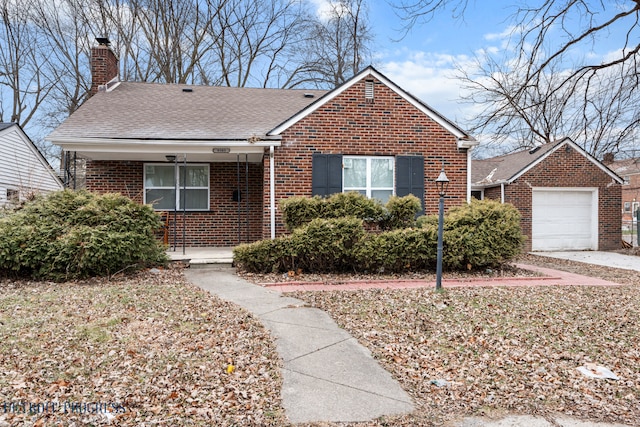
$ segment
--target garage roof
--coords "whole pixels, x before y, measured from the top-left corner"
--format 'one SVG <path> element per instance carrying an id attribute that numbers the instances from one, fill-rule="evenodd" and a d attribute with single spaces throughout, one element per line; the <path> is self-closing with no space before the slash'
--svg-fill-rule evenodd
<path id="1" fill-rule="evenodd" d="M 606 166 L 588 153 L 569 138 L 565 138 L 560 140 L 544 144 L 531 149 L 482 160 L 474 160 L 472 166 L 472 182 L 474 187 L 490 187 L 499 185 L 505 183 L 509 185 L 529 170 L 534 167 L 554 152 L 564 146 L 569 146 L 576 150 L 601 169 L 617 182 L 622 183 L 623 181 L 619 176 Z"/>

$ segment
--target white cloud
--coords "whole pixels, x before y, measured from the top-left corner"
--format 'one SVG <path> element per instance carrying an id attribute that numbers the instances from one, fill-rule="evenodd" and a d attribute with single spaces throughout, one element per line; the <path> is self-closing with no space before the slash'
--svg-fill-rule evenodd
<path id="1" fill-rule="evenodd" d="M 380 70 L 403 89 L 415 96 L 449 119 L 458 123 L 469 118 L 470 111 L 469 106 L 460 103 L 462 96 L 460 81 L 455 78 L 455 63 L 465 63 L 469 60 L 465 55 L 456 56 L 423 52 L 407 52 L 401 50 L 401 54 L 405 59 L 398 61 L 381 61 Z"/>
<path id="2" fill-rule="evenodd" d="M 337 2 L 329 0 L 310 0 L 314 6 L 316 10 L 316 14 L 320 20 L 324 21 L 328 21 L 337 12 L 348 12 L 348 6 L 343 2 Z"/>

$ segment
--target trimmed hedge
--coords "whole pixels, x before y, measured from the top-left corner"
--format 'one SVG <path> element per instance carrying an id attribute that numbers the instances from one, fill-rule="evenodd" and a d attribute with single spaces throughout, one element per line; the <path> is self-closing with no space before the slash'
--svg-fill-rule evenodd
<path id="1" fill-rule="evenodd" d="M 332 219 L 316 219 L 304 226 L 295 229 L 291 235 L 282 236 L 272 240 L 267 240 L 236 246 L 233 250 L 235 266 L 248 271 L 259 272 L 283 272 L 301 269 L 307 272 L 320 272 L 353 270 L 354 261 L 354 247 L 364 236 L 363 220 L 351 217 Z"/>
<path id="2" fill-rule="evenodd" d="M 162 264 L 168 261 L 164 249 L 154 236 L 154 231 L 163 226 L 159 216 L 150 206 L 140 205 L 119 194 L 98 195 L 83 191 L 63 190 L 28 202 L 0 219 L 0 271 L 38 279 L 63 280 L 109 275 L 128 268 Z"/>
<path id="3" fill-rule="evenodd" d="M 291 197 L 280 202 L 280 207 L 287 230 L 292 231 L 316 219 L 326 219 L 348 217 L 354 217 L 362 220 L 367 223 L 376 225 L 382 229 L 404 228 L 415 224 L 415 216 L 421 209 L 420 199 L 412 195 L 401 197 L 394 196 L 384 205 L 376 199 L 370 199 L 357 192 L 348 192 L 346 193 L 337 193 L 327 198 L 317 196 L 311 197 Z"/>
<path id="4" fill-rule="evenodd" d="M 435 269 L 437 244 L 437 229 L 431 228 L 411 228 L 390 231 L 378 234 L 370 234 L 358 244 L 355 250 L 356 265 L 359 271 L 372 272 L 378 273 L 428 270 Z"/>
<path id="5" fill-rule="evenodd" d="M 307 272 L 398 272 L 435 269 L 437 250 L 437 215 L 418 219 L 422 227 L 398 229 L 379 233 L 365 233 L 362 219 L 350 217 L 335 219 L 316 219 L 304 226 L 296 228 L 291 235 L 239 246 L 234 249 L 234 259 L 238 268 L 253 272 L 284 272 L 301 270 Z M 524 238 L 519 225 L 520 217 L 518 211 L 512 205 L 489 201 L 475 201 L 470 204 L 451 209 L 445 219 L 443 241 L 443 268 L 447 270 L 476 269 L 498 266 L 521 253 Z"/>
<path id="6" fill-rule="evenodd" d="M 469 204 L 452 208 L 448 213 L 444 224 L 443 253 L 443 263 L 449 269 L 455 270 L 464 269 L 474 269 L 488 267 L 495 267 L 515 257 L 521 253 L 525 237 L 522 233 L 520 225 L 521 214 L 513 205 L 492 200 L 474 200 Z"/>

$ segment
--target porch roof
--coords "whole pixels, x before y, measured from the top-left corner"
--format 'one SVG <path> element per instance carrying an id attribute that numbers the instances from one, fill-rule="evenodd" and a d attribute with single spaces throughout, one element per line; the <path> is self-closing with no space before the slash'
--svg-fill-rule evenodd
<path id="1" fill-rule="evenodd" d="M 227 147 L 235 160 L 236 153 L 255 153 L 270 145 L 278 145 L 278 138 L 265 136 L 269 131 L 315 101 L 326 92 L 318 90 L 235 88 L 229 87 L 123 82 L 117 82 L 104 91 L 94 95 L 46 138 L 67 151 L 76 151 L 90 158 L 129 159 L 135 154 L 190 153 L 211 154 L 214 147 Z"/>

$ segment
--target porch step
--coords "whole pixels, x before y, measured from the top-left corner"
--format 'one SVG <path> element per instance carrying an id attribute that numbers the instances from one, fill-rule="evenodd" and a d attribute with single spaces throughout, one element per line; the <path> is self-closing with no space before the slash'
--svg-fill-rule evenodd
<path id="1" fill-rule="evenodd" d="M 186 248 L 183 254 L 183 249 L 178 247 L 176 251 L 168 250 L 167 254 L 170 260 L 174 262 L 181 262 L 186 264 L 192 268 L 204 268 L 221 267 L 228 268 L 233 266 L 233 261 L 232 248 L 217 248 Z"/>

